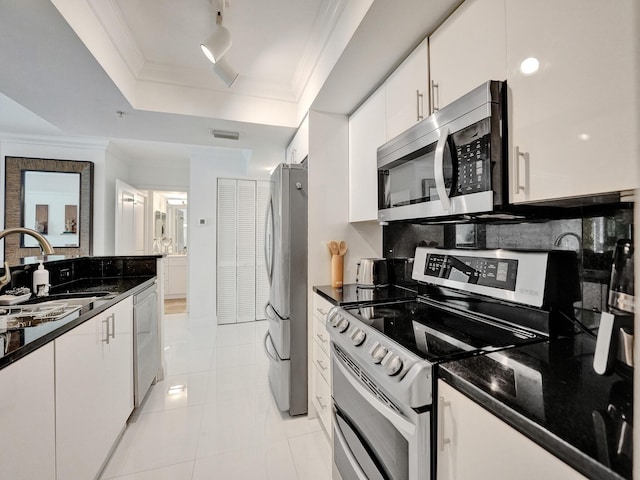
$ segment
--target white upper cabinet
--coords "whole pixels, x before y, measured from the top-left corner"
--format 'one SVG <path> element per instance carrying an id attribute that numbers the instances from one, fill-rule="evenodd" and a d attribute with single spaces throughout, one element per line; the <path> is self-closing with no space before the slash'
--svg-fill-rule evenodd
<path id="1" fill-rule="evenodd" d="M 349 222 L 377 221 L 377 148 L 385 142 L 385 89 L 381 87 L 349 118 Z"/>
<path id="2" fill-rule="evenodd" d="M 386 106 L 386 135 L 387 141 L 403 132 L 428 115 L 429 109 L 428 86 L 428 74 L 429 56 L 428 39 L 425 39 L 403 62 L 385 82 Z"/>
<path id="3" fill-rule="evenodd" d="M 286 156 L 285 163 L 291 164 L 296 163 L 300 163 L 308 156 L 309 146 L 309 127 L 308 114 L 304 119 L 286 150 Z"/>
<path id="4" fill-rule="evenodd" d="M 549 0 L 508 0 L 506 7 L 507 75 L 509 90 L 511 200 L 515 202 L 548 200 L 628 190 L 637 186 L 639 156 L 637 138 L 639 129 L 637 112 L 638 84 L 637 58 L 638 30 L 633 13 L 633 0 L 567 0 L 560 2 Z M 534 58 L 540 63 L 535 73 L 520 71 L 524 60 Z"/>
<path id="5" fill-rule="evenodd" d="M 429 37 L 429 70 L 431 81 L 431 113 L 459 98 L 488 80 L 504 81 L 507 77 L 506 64 L 505 20 L 505 0 L 467 0 Z"/>

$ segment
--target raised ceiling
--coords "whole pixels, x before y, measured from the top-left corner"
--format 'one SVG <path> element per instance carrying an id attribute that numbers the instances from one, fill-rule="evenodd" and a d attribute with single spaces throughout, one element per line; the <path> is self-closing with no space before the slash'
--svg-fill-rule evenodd
<path id="1" fill-rule="evenodd" d="M 0 132 L 25 131 L 29 118 L 34 118 L 34 133 L 105 137 L 136 159 L 144 156 L 189 158 L 184 146 L 224 147 L 242 150 L 239 155 L 253 159 L 278 158 L 307 110 L 312 107 L 336 113 L 349 113 L 364 99 L 424 36 L 428 34 L 461 2 L 457 0 L 294 0 L 223 0 L 224 25 L 230 30 L 234 43 L 224 59 L 240 74 L 236 82 L 228 89 L 214 73 L 198 45 L 212 31 L 218 0 L 0 0 Z M 210 129 L 240 131 L 240 141 L 213 139 Z"/>

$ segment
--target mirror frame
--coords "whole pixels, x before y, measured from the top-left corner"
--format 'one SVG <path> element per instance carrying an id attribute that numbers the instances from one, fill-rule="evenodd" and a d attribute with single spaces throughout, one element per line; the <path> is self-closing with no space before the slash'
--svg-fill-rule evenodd
<path id="1" fill-rule="evenodd" d="M 80 173 L 79 233 L 79 247 L 54 247 L 55 255 L 78 256 L 92 255 L 93 249 L 93 201 L 94 179 L 94 162 L 35 158 L 15 157 L 5 156 L 5 228 L 22 227 L 22 214 L 24 201 L 22 180 L 24 171 L 36 171 L 70 173 Z M 4 261 L 12 265 L 18 265 L 21 258 L 43 255 L 39 247 L 21 247 L 22 241 L 22 235 L 10 235 L 4 238 Z"/>

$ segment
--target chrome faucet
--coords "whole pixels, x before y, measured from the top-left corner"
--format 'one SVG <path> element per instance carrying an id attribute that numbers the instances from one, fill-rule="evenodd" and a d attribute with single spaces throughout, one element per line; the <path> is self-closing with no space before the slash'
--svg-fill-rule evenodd
<path id="1" fill-rule="evenodd" d="M 52 246 L 46 238 L 38 232 L 34 230 L 22 227 L 14 227 L 12 228 L 8 228 L 0 231 L 0 240 L 10 234 L 17 233 L 25 234 L 31 236 L 37 240 L 44 255 L 52 255 L 54 251 Z M 5 260 L 4 265 L 5 274 L 0 279 L 0 289 L 9 283 L 11 279 L 10 269 L 8 264 Z"/>

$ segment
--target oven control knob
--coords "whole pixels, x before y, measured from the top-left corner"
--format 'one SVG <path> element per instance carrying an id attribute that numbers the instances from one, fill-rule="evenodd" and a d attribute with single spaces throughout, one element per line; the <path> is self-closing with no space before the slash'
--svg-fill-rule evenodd
<path id="1" fill-rule="evenodd" d="M 370 354 L 373 360 L 376 364 L 380 363 L 387 354 L 388 350 L 385 346 L 380 344 L 376 342 L 370 351 Z"/>
<path id="2" fill-rule="evenodd" d="M 397 374 L 402 370 L 403 364 L 402 360 L 399 355 L 390 354 L 383 359 L 381 363 L 385 369 L 388 375 L 392 376 Z"/>
<path id="3" fill-rule="evenodd" d="M 359 346 L 363 344 L 366 338 L 366 333 L 360 329 L 356 328 L 357 329 L 354 329 L 350 335 L 350 337 L 352 341 L 355 346 Z"/>
<path id="4" fill-rule="evenodd" d="M 349 325 L 349 320 L 343 317 L 342 317 L 334 325 L 338 332 L 343 333 L 348 329 Z"/>

